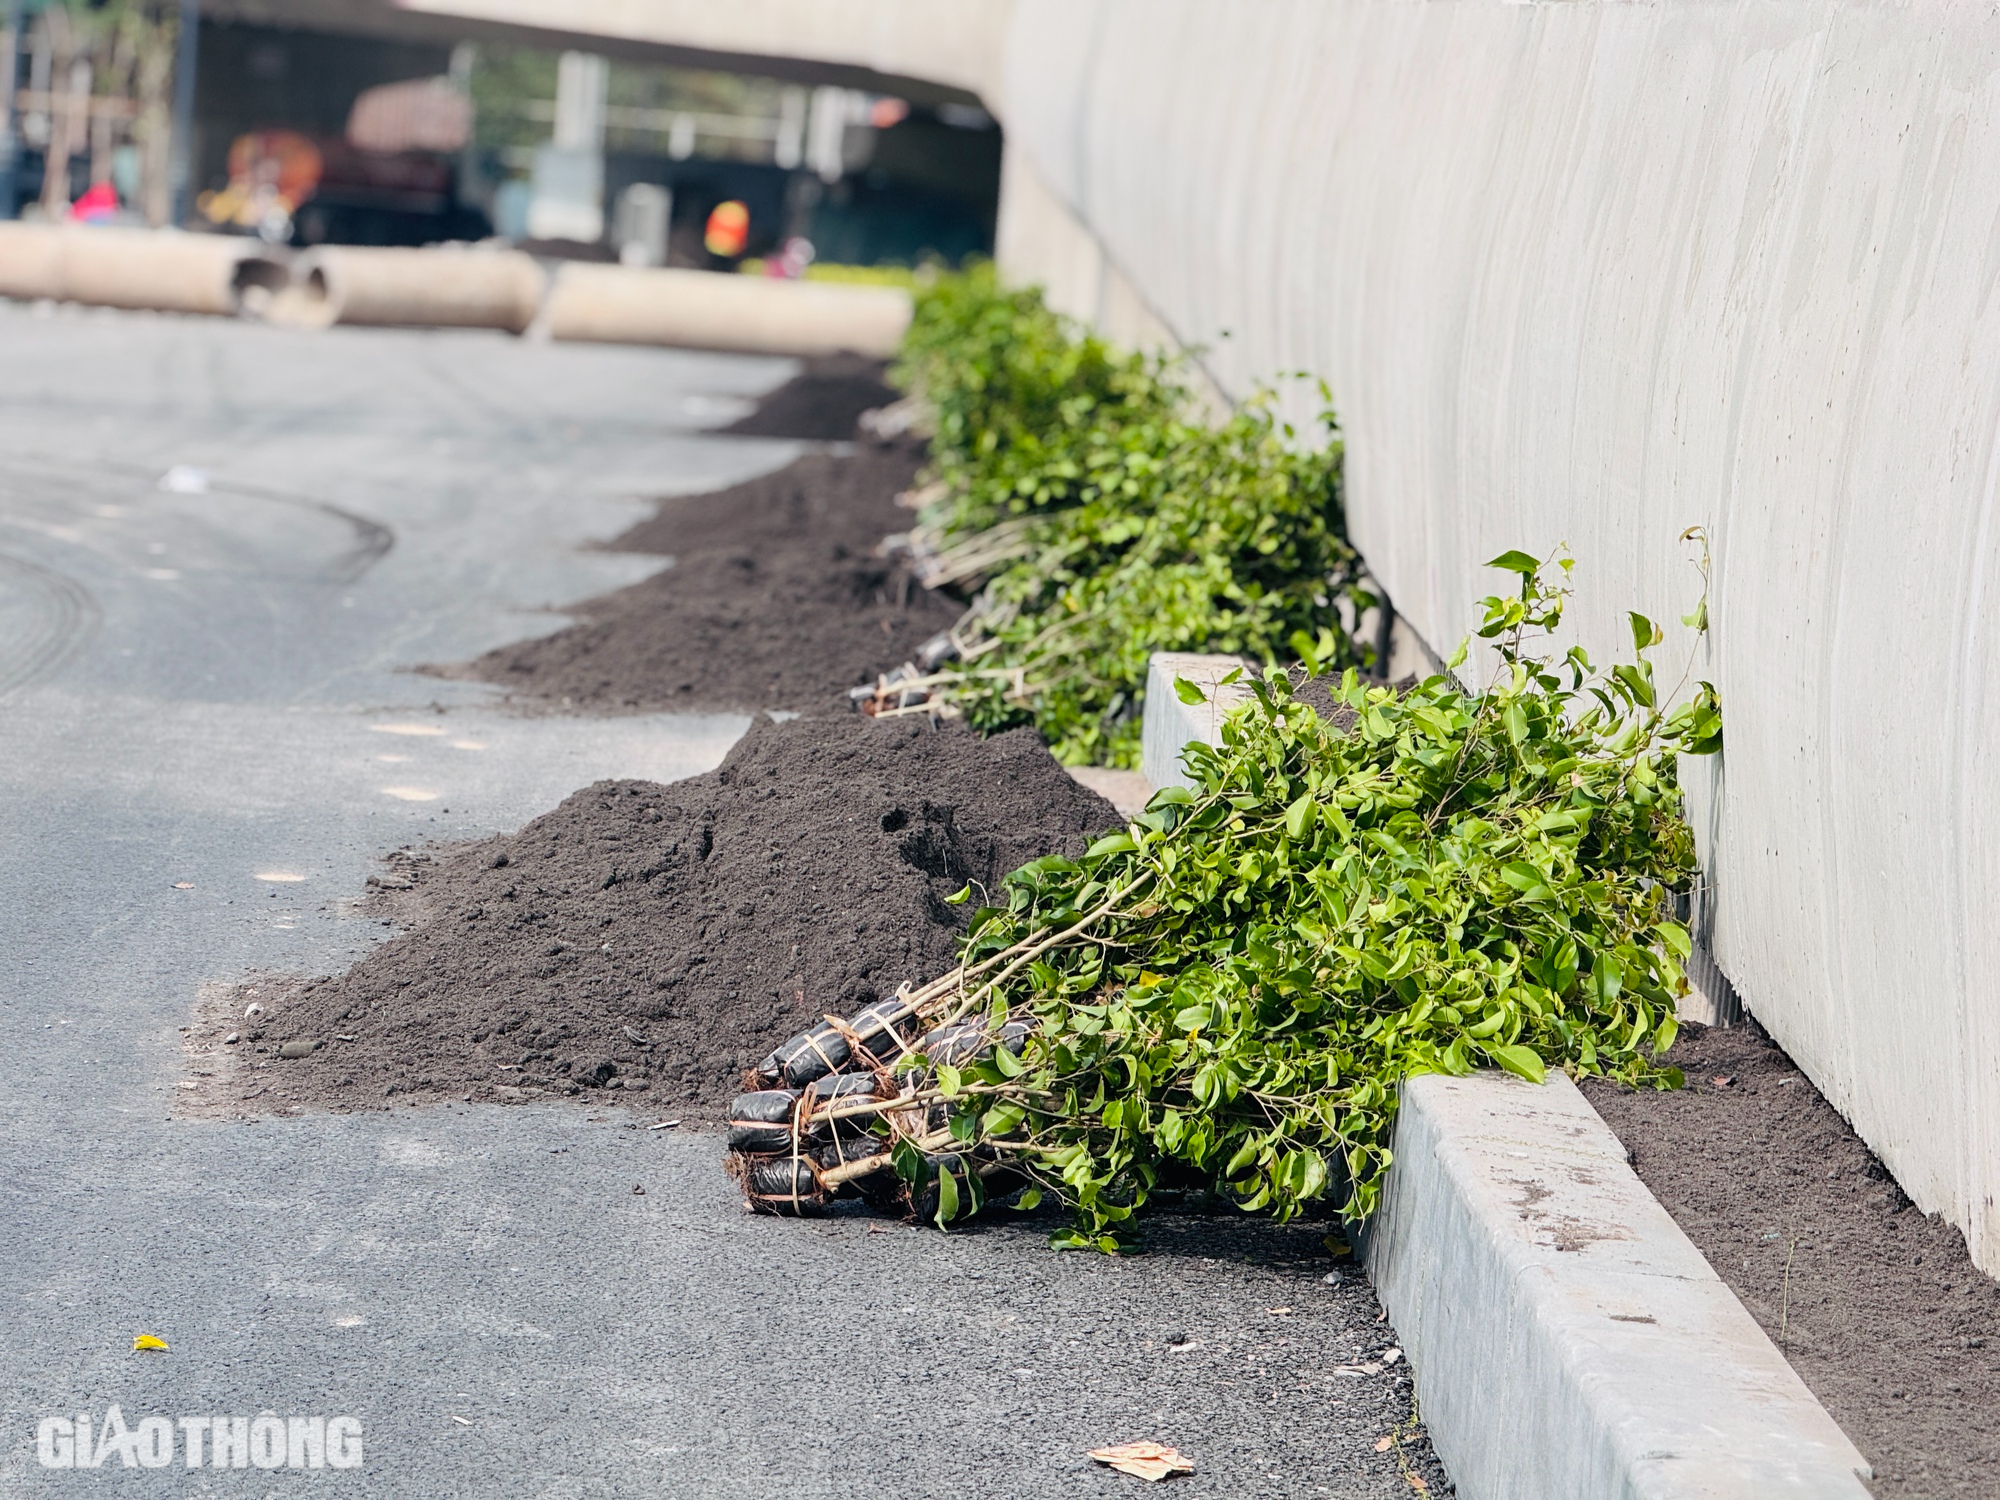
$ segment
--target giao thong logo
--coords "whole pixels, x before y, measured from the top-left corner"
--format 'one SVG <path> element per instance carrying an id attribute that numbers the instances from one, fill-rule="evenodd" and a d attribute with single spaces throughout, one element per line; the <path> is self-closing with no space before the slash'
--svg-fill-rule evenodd
<path id="1" fill-rule="evenodd" d="M 90 1413 L 42 1418 L 36 1428 L 36 1456 L 45 1469 L 157 1469 L 169 1467 L 179 1458 L 187 1469 L 356 1469 L 364 1462 L 363 1424 L 355 1416 L 285 1416 L 268 1410 L 253 1416 L 145 1416 L 129 1423 L 119 1405 L 113 1404 L 97 1419 Z"/>

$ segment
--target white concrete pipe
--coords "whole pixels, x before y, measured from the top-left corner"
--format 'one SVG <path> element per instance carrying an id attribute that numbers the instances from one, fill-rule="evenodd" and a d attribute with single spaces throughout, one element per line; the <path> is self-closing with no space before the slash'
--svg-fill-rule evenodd
<path id="1" fill-rule="evenodd" d="M 238 311 L 244 285 L 282 274 L 279 268 L 260 258 L 256 242 L 232 237 L 122 227 L 9 222 L 0 223 L 0 295 L 26 299 L 50 299 L 113 307 L 231 316 Z"/>
<path id="2" fill-rule="evenodd" d="M 547 278 L 533 258 L 520 252 L 479 248 L 388 248 L 321 246 L 301 255 L 294 266 L 290 285 L 274 296 L 266 317 L 289 326 L 323 327 L 333 323 L 441 327 L 487 327 L 522 333 L 533 321 L 541 304 Z"/>
<path id="3" fill-rule="evenodd" d="M 54 226 L 19 222 L 0 222 L 0 295 L 23 300 L 61 299 L 63 295 L 61 231 Z"/>
<path id="4" fill-rule="evenodd" d="M 847 351 L 884 358 L 894 353 L 911 318 L 911 297 L 897 288 L 792 281 L 686 270 L 654 270 L 569 262 L 558 271 L 545 316 L 550 337 L 561 340 L 636 343 L 776 354 L 807 355 Z"/>

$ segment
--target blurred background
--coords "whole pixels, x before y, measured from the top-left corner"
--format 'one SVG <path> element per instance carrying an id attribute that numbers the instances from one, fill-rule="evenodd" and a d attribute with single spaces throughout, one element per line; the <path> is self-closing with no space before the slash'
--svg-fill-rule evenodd
<path id="1" fill-rule="evenodd" d="M 4 137 L 0 139 L 0 217 L 177 226 L 283 244 L 415 245 L 500 238 L 544 257 L 822 276 L 867 268 L 890 280 L 899 268 L 992 253 L 1000 177 L 1001 129 L 973 97 L 937 85 L 815 68 L 773 77 L 774 59 L 726 59 L 643 42 L 564 33 L 561 3 L 513 5 L 514 25 L 421 12 L 375 0 L 0 0 Z"/>

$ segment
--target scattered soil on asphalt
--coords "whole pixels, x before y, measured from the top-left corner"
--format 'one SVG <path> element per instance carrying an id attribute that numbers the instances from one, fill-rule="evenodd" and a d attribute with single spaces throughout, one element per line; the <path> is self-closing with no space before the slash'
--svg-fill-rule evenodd
<path id="1" fill-rule="evenodd" d="M 495 682 L 528 699 L 579 712 L 705 710 L 813 710 L 838 704 L 847 690 L 907 661 L 923 641 L 954 623 L 963 606 L 918 586 L 907 572 L 875 555 L 883 535 L 909 526 L 911 515 L 893 503 L 922 462 L 917 451 L 868 445 L 846 455 L 813 453 L 772 474 L 710 494 L 661 500 L 656 513 L 611 544 L 617 550 L 671 555 L 674 565 L 649 580 L 572 607 L 576 623 L 550 636 L 498 648 L 466 664 L 435 669 L 442 675 Z"/>
<path id="2" fill-rule="evenodd" d="M 1071 779 L 1030 730 L 983 738 L 956 726 L 847 716 L 757 723 L 716 771 L 672 784 L 600 781 L 513 834 L 393 858 L 366 909 L 409 929 L 339 976 L 276 982 L 265 978 L 217 997 L 191 1034 L 197 1069 L 213 1072 L 202 1099 L 229 1114 L 301 1106 L 347 1109 L 456 1098 L 513 1102 L 557 1092 L 641 1103 L 692 1118 L 718 1119 L 746 1066 L 829 1011 L 843 1013 L 949 968 L 967 909 L 945 900 L 969 881 L 991 888 L 1015 866 L 1059 849 L 1079 853 L 1087 837 L 1120 821 L 1109 804 Z M 285 1043 L 312 1044 L 309 1057 L 282 1058 Z"/>
<path id="3" fill-rule="evenodd" d="M 893 403 L 902 394 L 886 383 L 884 362 L 851 354 L 839 354 L 808 359 L 802 372 L 763 397 L 755 411 L 721 430 L 724 434 L 838 442 L 853 437 L 856 420 L 866 411 Z"/>
<path id="4" fill-rule="evenodd" d="M 1779 1047 L 1754 1022 L 1728 1029 L 1687 1026 L 1669 1057 L 1689 1078 L 1684 1091 L 1634 1093 L 1596 1080 L 1584 1092 L 1634 1157 L 1635 1169 L 1875 1467 L 1877 1492 L 1887 1497 L 1995 1496 L 2000 1490 L 2000 1286 L 1973 1267 L 1958 1229 L 1916 1210 L 1882 1165 Z"/>

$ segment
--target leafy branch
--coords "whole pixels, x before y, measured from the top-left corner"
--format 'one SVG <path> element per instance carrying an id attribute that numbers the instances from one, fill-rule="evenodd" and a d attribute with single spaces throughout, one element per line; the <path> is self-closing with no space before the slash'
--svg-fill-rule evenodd
<path id="1" fill-rule="evenodd" d="M 935 1029 L 882 1063 L 883 1105 L 871 1112 L 890 1145 L 867 1171 L 895 1169 L 910 1201 L 943 1224 L 976 1210 L 1000 1174 L 1016 1173 L 1075 1212 L 1059 1243 L 1116 1247 L 1132 1216 L 1163 1183 L 1209 1186 L 1246 1209 L 1287 1217 L 1328 1196 L 1350 1217 L 1371 1212 L 1387 1165 L 1399 1083 L 1413 1074 L 1497 1067 L 1536 1082 L 1552 1067 L 1668 1087 L 1682 1080 L 1656 1056 L 1672 1044 L 1690 939 L 1672 913 L 1696 866 L 1676 775 L 1677 757 L 1719 748 L 1720 712 L 1708 683 L 1678 708 L 1661 705 L 1648 656 L 1663 632 L 1632 615 L 1633 659 L 1600 671 L 1579 648 L 1555 652 L 1569 565 L 1512 552 L 1494 560 L 1519 586 L 1485 600 L 1479 634 L 1495 646 L 1494 680 L 1476 693 L 1442 673 L 1401 694 L 1344 671 L 1319 712 L 1281 669 L 1251 681 L 1252 700 L 1225 719 L 1219 745 L 1189 745 L 1183 761 L 1194 785 L 1156 793 L 1144 814 L 1073 859 L 1038 859 L 1006 877 L 1003 904 L 976 913 L 958 970 L 906 995 L 909 1012 Z"/>
<path id="2" fill-rule="evenodd" d="M 1273 416 L 1268 399 L 1249 401 L 1218 426 L 1190 417 L 1185 384 L 1174 362 L 1121 353 L 1046 309 L 1036 292 L 1006 290 L 987 267 L 937 281 L 924 291 L 897 376 L 931 408 L 934 482 L 913 539 L 925 577 L 984 585 L 952 637 L 959 659 L 983 669 L 943 668 L 928 677 L 925 690 L 986 731 L 1032 722 L 1066 763 L 1134 764 L 1149 656 L 1155 650 L 1232 653 L 1269 665 L 1289 658 L 1295 636 L 1315 643 L 1331 667 L 1372 665 L 1372 652 L 1355 644 L 1342 623 L 1377 603 L 1343 534 L 1341 447 L 1330 410 L 1323 419 L 1327 441 L 1313 446 Z"/>

